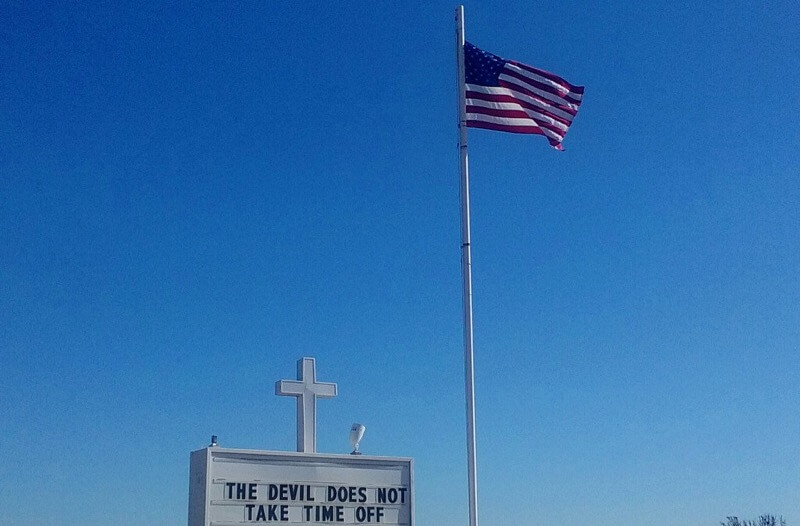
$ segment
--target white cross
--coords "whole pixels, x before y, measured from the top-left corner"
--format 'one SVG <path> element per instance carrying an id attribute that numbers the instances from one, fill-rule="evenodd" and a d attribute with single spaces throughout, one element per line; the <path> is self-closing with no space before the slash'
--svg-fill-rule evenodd
<path id="1" fill-rule="evenodd" d="M 338 392 L 337 383 L 318 383 L 316 379 L 314 358 L 305 357 L 297 361 L 297 381 L 289 380 L 280 380 L 276 382 L 275 389 L 276 395 L 293 396 L 297 397 L 297 451 L 315 453 L 316 449 L 316 398 L 331 398 L 337 396 Z"/>

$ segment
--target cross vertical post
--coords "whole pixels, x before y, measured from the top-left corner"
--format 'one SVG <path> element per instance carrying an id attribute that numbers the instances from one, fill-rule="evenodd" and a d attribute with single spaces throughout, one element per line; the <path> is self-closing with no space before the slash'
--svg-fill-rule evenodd
<path id="1" fill-rule="evenodd" d="M 316 398 L 331 398 L 338 395 L 338 387 L 336 383 L 316 382 L 315 358 L 305 357 L 297 361 L 297 380 L 278 380 L 275 385 L 275 394 L 281 396 L 293 396 L 297 398 L 297 452 L 316 453 Z"/>

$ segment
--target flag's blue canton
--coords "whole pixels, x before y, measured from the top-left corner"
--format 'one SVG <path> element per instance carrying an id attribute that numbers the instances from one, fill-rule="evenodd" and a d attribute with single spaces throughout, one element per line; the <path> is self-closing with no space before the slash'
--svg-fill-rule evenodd
<path id="1" fill-rule="evenodd" d="M 500 86 L 499 81 L 499 77 L 507 61 L 495 55 L 482 50 L 465 41 L 464 51 L 465 67 L 465 80 L 467 84 L 487 86 Z"/>

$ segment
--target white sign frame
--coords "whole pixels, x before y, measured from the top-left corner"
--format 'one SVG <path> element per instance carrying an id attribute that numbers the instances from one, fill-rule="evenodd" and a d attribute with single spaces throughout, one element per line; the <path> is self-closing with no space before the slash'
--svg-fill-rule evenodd
<path id="1" fill-rule="evenodd" d="M 189 488 L 188 526 L 223 526 L 249 524 L 301 524 L 310 526 L 318 524 L 332 525 L 373 524 L 396 524 L 391 522 L 378 522 L 374 515 L 369 522 L 329 520 L 253 521 L 247 519 L 246 513 L 241 514 L 239 520 L 217 520 L 222 506 L 241 505 L 241 510 L 245 510 L 248 503 L 263 504 L 287 504 L 292 506 L 294 518 L 301 512 L 297 508 L 309 502 L 294 502 L 282 503 L 261 498 L 251 501 L 234 499 L 230 501 L 220 501 L 220 488 L 224 497 L 226 482 L 247 483 L 258 483 L 262 493 L 268 483 L 292 481 L 291 477 L 283 481 L 262 480 L 251 476 L 260 470 L 268 472 L 283 469 L 289 470 L 298 469 L 313 473 L 320 472 L 346 474 L 345 480 L 313 480 L 295 481 L 295 485 L 312 484 L 317 492 L 322 491 L 320 486 L 335 485 L 370 487 L 369 479 L 381 479 L 381 477 L 400 478 L 405 489 L 403 504 L 385 504 L 391 513 L 396 508 L 398 517 L 405 514 L 409 521 L 397 522 L 403 526 L 414 526 L 414 491 L 413 458 L 358 455 L 282 452 L 224 448 L 214 446 L 191 452 Z M 251 473 L 240 481 L 219 477 L 232 469 L 231 462 L 240 464 L 243 473 Z M 342 504 L 348 511 L 354 518 L 357 505 L 351 502 Z M 311 504 L 330 505 L 335 503 L 319 501 Z M 363 505 L 376 507 L 372 499 Z M 378 492 L 378 488 L 366 491 Z"/>

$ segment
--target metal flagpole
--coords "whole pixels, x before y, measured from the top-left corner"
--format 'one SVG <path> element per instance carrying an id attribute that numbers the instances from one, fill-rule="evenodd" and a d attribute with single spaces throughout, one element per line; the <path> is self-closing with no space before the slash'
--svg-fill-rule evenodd
<path id="1" fill-rule="evenodd" d="M 462 267 L 465 357 L 465 386 L 467 433 L 468 489 L 469 497 L 469 526 L 477 526 L 477 485 L 474 378 L 473 349 L 472 279 L 471 270 L 469 191 L 467 135 L 466 123 L 464 44 L 464 9 L 461 5 L 456 8 L 455 18 L 456 24 L 456 46 L 458 69 L 459 138 L 458 147 L 460 160 L 461 192 Z"/>

